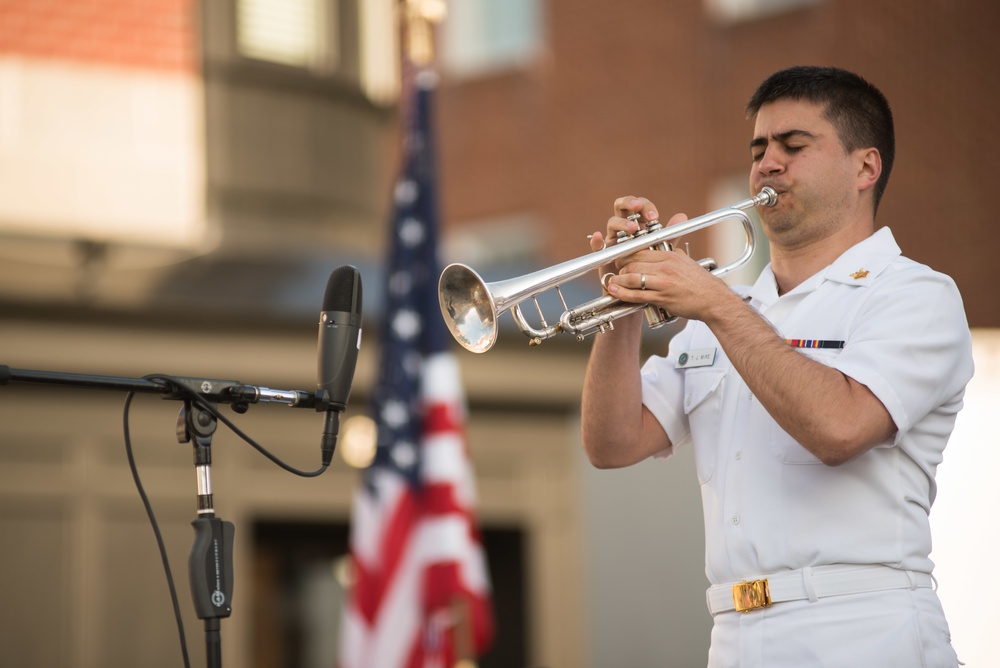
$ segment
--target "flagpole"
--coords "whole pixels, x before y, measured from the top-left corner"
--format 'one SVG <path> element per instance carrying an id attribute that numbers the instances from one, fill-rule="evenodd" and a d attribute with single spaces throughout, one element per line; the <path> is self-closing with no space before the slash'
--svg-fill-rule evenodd
<path id="1" fill-rule="evenodd" d="M 405 13 L 404 50 L 406 59 L 418 69 L 428 68 L 433 64 L 435 55 L 434 29 L 436 25 L 443 21 L 447 13 L 447 8 L 445 0 L 403 0 Z"/>
<path id="2" fill-rule="evenodd" d="M 402 75 L 403 103 L 402 114 L 404 126 L 408 128 L 412 121 L 414 113 L 413 105 L 416 98 L 414 87 L 428 91 L 434 89 L 437 83 L 437 74 L 434 67 L 436 51 L 435 46 L 435 27 L 447 17 L 446 0 L 399 0 L 398 8 L 402 22 Z M 404 133 L 404 138 L 410 133 Z"/>

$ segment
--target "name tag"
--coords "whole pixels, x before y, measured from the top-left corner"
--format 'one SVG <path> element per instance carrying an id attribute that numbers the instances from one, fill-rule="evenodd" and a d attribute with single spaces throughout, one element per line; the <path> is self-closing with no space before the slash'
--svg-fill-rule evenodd
<path id="1" fill-rule="evenodd" d="M 717 349 L 713 348 L 694 350 L 681 353 L 677 360 L 676 368 L 681 369 L 688 368 L 712 366 L 715 360 Z"/>

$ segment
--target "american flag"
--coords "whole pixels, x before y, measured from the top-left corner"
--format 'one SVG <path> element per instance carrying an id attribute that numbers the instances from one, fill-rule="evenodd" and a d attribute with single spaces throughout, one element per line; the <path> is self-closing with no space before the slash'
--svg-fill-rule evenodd
<path id="1" fill-rule="evenodd" d="M 456 660 L 483 653 L 493 638 L 488 575 L 480 537 L 474 521 L 474 479 L 464 435 L 464 399 L 456 360 L 447 349 L 447 334 L 438 304 L 437 215 L 434 182 L 434 157 L 429 118 L 434 76 L 426 71 L 416 76 L 408 94 L 409 103 L 404 141 L 404 169 L 394 189 L 395 210 L 387 269 L 386 306 L 381 335 L 381 366 L 373 400 L 374 417 L 378 427 L 378 452 L 355 496 L 350 540 L 354 582 L 343 617 L 340 668 L 451 668 Z"/>

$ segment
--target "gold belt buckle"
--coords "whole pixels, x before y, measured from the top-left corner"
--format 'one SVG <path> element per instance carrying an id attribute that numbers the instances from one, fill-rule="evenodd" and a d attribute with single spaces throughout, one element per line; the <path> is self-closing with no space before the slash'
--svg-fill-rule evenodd
<path id="1" fill-rule="evenodd" d="M 765 607 L 769 607 L 772 603 L 767 579 L 746 581 L 733 585 L 732 590 L 734 603 L 736 611 L 745 613 Z"/>

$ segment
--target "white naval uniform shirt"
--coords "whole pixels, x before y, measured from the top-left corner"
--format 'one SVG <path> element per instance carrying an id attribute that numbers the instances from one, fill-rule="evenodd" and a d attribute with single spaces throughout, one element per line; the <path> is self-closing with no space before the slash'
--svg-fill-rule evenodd
<path id="1" fill-rule="evenodd" d="M 952 279 L 904 257 L 889 230 L 884 228 L 845 252 L 832 265 L 779 298 L 770 265 L 744 297 L 786 339 L 844 342 L 842 348 L 796 348 L 800 353 L 835 368 L 869 388 L 886 407 L 897 427 L 895 438 L 838 467 L 825 466 L 777 425 L 747 388 L 710 329 L 695 320 L 671 340 L 668 357 L 651 357 L 642 369 L 643 400 L 677 448 L 692 442 L 703 501 L 706 539 L 706 573 L 714 585 L 810 566 L 830 564 L 878 564 L 931 573 L 928 513 L 935 494 L 934 476 L 972 372 L 971 339 L 960 295 Z M 678 369 L 678 359 L 686 352 L 689 366 Z M 703 366 L 690 365 L 700 358 Z"/>

